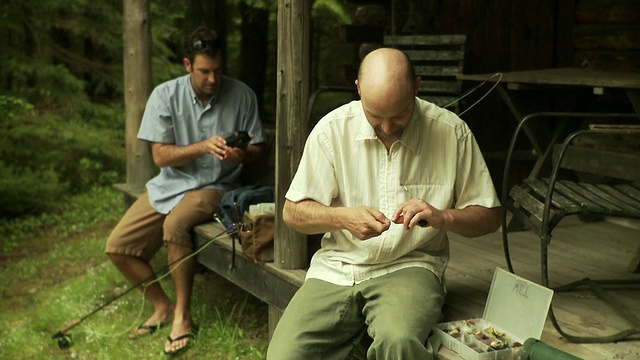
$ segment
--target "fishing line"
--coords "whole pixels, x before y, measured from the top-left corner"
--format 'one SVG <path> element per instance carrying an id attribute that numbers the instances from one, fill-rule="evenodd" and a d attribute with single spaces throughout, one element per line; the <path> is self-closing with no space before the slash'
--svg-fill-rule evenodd
<path id="1" fill-rule="evenodd" d="M 159 272 L 156 276 L 156 279 L 146 283 L 141 291 L 141 297 L 142 299 L 140 309 L 136 318 L 128 328 L 118 333 L 105 334 L 104 337 L 113 337 L 122 335 L 131 331 L 135 328 L 142 317 L 144 313 L 144 309 L 147 303 L 145 300 L 145 294 L 148 287 L 155 283 L 158 283 L 168 276 L 176 269 L 186 261 L 195 256 L 207 247 L 212 242 L 224 236 L 230 236 L 228 230 L 211 239 L 206 243 L 195 251 L 180 258 L 168 265 L 169 269 L 163 274 Z M 224 226 L 218 217 L 213 217 L 220 225 Z M 161 324 L 158 321 L 155 325 L 159 328 Z M 163 269 L 160 271 L 164 271 L 164 267 Z"/>
<path id="2" fill-rule="evenodd" d="M 460 96 L 449 103 L 443 106 L 443 108 L 447 108 L 452 105 L 460 101 L 470 95 L 489 81 L 490 81 L 496 77 L 498 78 L 488 91 L 476 101 L 466 109 L 457 115 L 460 117 L 465 113 L 474 107 L 479 103 L 490 93 L 491 93 L 500 82 L 502 78 L 502 73 L 499 72 L 492 75 L 486 80 L 477 85 L 464 93 Z"/>
<path id="3" fill-rule="evenodd" d="M 232 224 L 224 230 L 201 246 L 194 251 L 182 257 L 167 265 L 157 272 L 146 278 L 110 300 L 94 309 L 90 312 L 82 317 L 73 321 L 64 328 L 52 335 L 52 339 L 56 340 L 60 349 L 66 349 L 72 345 L 71 335 L 66 333 L 73 328 L 81 323 L 86 319 L 128 293 L 133 290 L 144 284 L 142 295 L 144 299 L 144 293 L 148 286 L 164 278 L 185 261 L 199 253 L 216 240 L 222 237 L 231 235 L 237 232 L 237 224 Z M 117 334 L 103 335 L 106 337 L 112 337 L 131 330 L 127 330 Z M 144 302 L 143 300 L 141 312 L 136 320 L 138 322 L 144 307 Z M 157 278 L 145 285 L 152 277 Z M 214 216 L 215 220 L 222 224 L 218 218 Z M 167 272 L 158 277 L 159 274 L 165 271 Z M 171 268 L 174 264 L 176 267 Z"/>
<path id="4" fill-rule="evenodd" d="M 141 306 L 137 316 L 128 328 L 118 333 L 103 334 L 102 337 L 113 337 L 122 335 L 131 331 L 135 328 L 142 317 L 147 303 L 145 300 L 145 295 L 147 288 L 153 284 L 160 282 L 186 261 L 199 253 L 212 242 L 224 236 L 229 236 L 226 230 L 225 233 L 222 233 L 211 239 L 206 243 L 195 251 L 179 259 L 168 265 L 169 269 L 164 273 L 158 273 L 155 279 L 145 284 L 141 292 Z M 216 216 L 214 219 L 219 223 L 224 226 Z M 158 322 L 154 325 L 160 327 L 162 323 Z M 175 264 L 176 266 L 170 267 Z M 164 271 L 164 269 L 160 271 Z"/>

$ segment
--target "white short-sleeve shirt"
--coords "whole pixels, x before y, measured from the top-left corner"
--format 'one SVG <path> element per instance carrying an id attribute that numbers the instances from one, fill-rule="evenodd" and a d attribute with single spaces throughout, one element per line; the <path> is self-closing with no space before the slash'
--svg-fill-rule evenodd
<path id="1" fill-rule="evenodd" d="M 438 209 L 462 209 L 473 204 L 489 208 L 500 205 L 488 170 L 474 137 L 467 125 L 453 113 L 417 97 L 414 113 L 400 140 L 395 142 L 388 152 L 366 119 L 360 101 L 354 101 L 333 111 L 320 120 L 308 137 L 300 164 L 286 195 L 287 200 L 296 202 L 309 198 L 327 206 L 368 206 L 376 208 L 390 218 L 401 203 L 415 197 L 422 198 Z M 354 237 L 346 229 L 325 234 L 322 240 L 322 247 L 313 257 L 306 278 L 316 278 L 340 285 L 350 285 L 400 269 L 417 266 L 429 269 L 441 279 L 449 258 L 449 247 L 446 231 L 420 227 L 404 230 L 403 226 L 392 223 L 390 229 L 379 236 L 363 241 Z"/>

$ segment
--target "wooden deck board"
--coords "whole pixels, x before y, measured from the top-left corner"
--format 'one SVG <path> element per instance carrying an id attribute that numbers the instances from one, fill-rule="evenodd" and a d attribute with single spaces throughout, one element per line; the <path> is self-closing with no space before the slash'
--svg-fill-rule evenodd
<path id="1" fill-rule="evenodd" d="M 204 266 L 220 275 L 254 296 L 279 309 L 284 309 L 295 292 L 303 282 L 305 274 L 305 270 L 285 270 L 279 269 L 272 264 L 259 265 L 243 255 L 240 244 L 236 240 L 235 253 L 233 252 L 232 241 L 228 235 L 214 241 L 208 246 L 203 246 L 225 231 L 221 224 L 209 223 L 198 226 L 194 229 L 196 246 L 203 249 L 197 255 L 198 261 Z M 233 261 L 236 267 L 231 267 Z"/>
<path id="2" fill-rule="evenodd" d="M 549 257 L 552 285 L 580 279 L 586 276 L 597 278 L 616 278 L 639 279 L 640 274 L 629 272 L 626 266 L 640 244 L 640 229 L 608 222 L 583 223 L 573 216 L 563 220 L 555 230 Z M 506 268 L 500 231 L 480 238 L 470 239 L 450 234 L 451 258 L 446 274 L 446 281 L 448 293 L 444 309 L 444 321 L 481 317 L 483 312 L 495 267 Z M 282 308 L 304 280 L 305 270 L 280 270 L 272 264 L 257 265 L 243 256 L 239 246 L 236 247 L 237 268 L 232 272 L 229 267 L 232 251 L 230 238 L 221 238 L 199 255 L 198 259 L 204 265 L 263 301 Z M 622 324 L 589 293 L 579 292 L 556 293 L 554 307 L 558 318 L 568 322 L 564 329 L 568 332 L 619 329 Z M 541 340 L 557 348 L 585 359 L 640 359 L 640 335 L 619 343 L 589 344 L 573 344 L 562 338 L 547 318 Z M 532 231 L 510 232 L 510 248 L 515 269 L 518 276 L 540 283 L 540 240 Z M 634 316 L 640 317 L 640 287 L 618 292 L 622 302 L 632 309 Z M 222 231 L 222 226 L 211 223 L 198 226 L 194 231 L 197 245 L 201 245 Z M 455 353 L 442 348 L 438 355 L 442 359 L 458 360 Z M 604 316 L 605 323 L 597 321 Z"/>
<path id="3" fill-rule="evenodd" d="M 550 274 L 554 281 L 578 280 L 586 276 L 611 278 L 615 277 L 638 279 L 640 275 L 629 273 L 626 268 L 627 262 L 640 241 L 640 231 L 607 222 L 586 224 L 576 220 L 565 219 L 566 224 L 561 223 L 557 229 L 550 252 Z M 451 234 L 451 259 L 446 274 L 446 280 L 448 293 L 444 311 L 444 321 L 451 321 L 482 316 L 495 267 L 506 268 L 500 232 L 474 239 L 468 239 Z M 566 321 L 565 330 L 579 335 L 581 331 L 618 331 L 627 325 L 590 293 L 582 291 L 563 293 L 556 293 L 554 307 L 556 314 L 561 321 Z M 626 341 L 615 344 L 573 344 L 562 338 L 547 319 L 541 340 L 555 347 L 586 359 L 640 359 L 640 336 L 634 337 L 632 341 Z M 528 231 L 512 233 L 511 249 L 517 274 L 535 282 L 540 282 L 540 244 L 536 235 Z M 283 280 L 289 290 L 302 283 L 305 270 L 283 271 L 270 264 L 253 266 L 245 264 L 245 266 L 262 268 L 261 281 Z M 635 315 L 640 317 L 640 286 L 629 290 L 617 292 L 622 302 L 632 308 Z M 221 229 L 215 227 L 200 226 L 196 231 L 201 242 Z M 215 270 L 231 281 L 237 283 L 239 276 L 247 276 L 241 272 L 230 275 L 226 265 Z M 227 239 L 216 241 L 216 247 L 230 254 L 231 242 Z M 256 293 L 251 284 L 239 284 L 242 288 L 264 300 L 265 294 Z M 440 351 L 441 359 L 456 359 L 456 355 L 448 351 Z M 240 260 L 245 259 L 236 247 Z"/>
<path id="4" fill-rule="evenodd" d="M 594 278 L 617 278 L 638 279 L 639 275 L 628 272 L 627 267 L 628 262 L 640 242 L 640 231 L 607 222 L 587 223 L 567 218 L 556 228 L 550 249 L 550 276 L 552 283 L 578 280 L 586 276 Z M 445 320 L 450 321 L 480 316 L 488 293 L 493 272 L 489 270 L 495 264 L 506 269 L 506 263 L 502 249 L 501 233 L 496 233 L 471 240 L 451 234 L 451 259 L 446 275 L 448 293 L 445 309 Z M 586 331 L 617 331 L 624 324 L 596 299 L 591 293 L 583 292 L 555 293 L 554 307 L 557 317 L 568 322 L 564 329 L 569 332 Z M 640 336 L 636 336 L 630 341 L 600 344 L 573 344 L 562 338 L 547 319 L 541 339 L 552 346 L 586 359 L 640 359 Z M 540 240 L 532 231 L 510 232 L 510 247 L 515 270 L 518 275 L 540 284 Z M 622 302 L 633 308 L 633 314 L 640 317 L 640 286 L 633 289 L 617 292 Z M 604 319 L 604 323 L 597 320 Z"/>

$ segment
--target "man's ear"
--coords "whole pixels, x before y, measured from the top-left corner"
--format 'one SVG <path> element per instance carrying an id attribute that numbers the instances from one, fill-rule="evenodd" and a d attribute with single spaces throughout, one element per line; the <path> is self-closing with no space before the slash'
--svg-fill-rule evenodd
<path id="1" fill-rule="evenodd" d="M 187 72 L 190 73 L 193 71 L 192 66 L 188 58 L 184 57 L 186 58 L 183 58 L 183 62 L 185 66 Z"/>
<path id="2" fill-rule="evenodd" d="M 421 78 L 420 76 L 416 76 L 415 83 L 415 92 L 414 96 L 417 96 L 420 89 Z"/>
<path id="3" fill-rule="evenodd" d="M 361 97 L 359 83 L 357 78 L 355 81 L 355 84 L 357 88 L 358 95 Z"/>

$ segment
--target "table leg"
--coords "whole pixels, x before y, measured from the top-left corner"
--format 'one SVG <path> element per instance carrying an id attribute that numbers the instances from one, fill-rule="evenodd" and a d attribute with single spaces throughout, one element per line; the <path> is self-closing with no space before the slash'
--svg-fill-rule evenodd
<path id="1" fill-rule="evenodd" d="M 550 130 L 546 123 L 538 121 L 532 121 L 525 123 L 522 129 L 532 145 L 537 157 L 536 161 L 529 174 L 529 178 L 535 178 L 539 176 L 551 157 L 553 146 L 557 142 L 567 125 L 567 121 L 562 121 L 554 120 L 553 130 Z M 516 121 L 520 122 L 526 116 L 536 112 L 545 111 L 545 104 L 534 103 L 529 96 L 525 95 L 521 96 L 516 95 L 514 91 L 510 92 L 502 86 L 498 86 L 498 91 L 512 114 Z M 544 103 L 544 99 L 540 97 L 536 97 L 538 101 Z"/>

